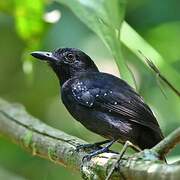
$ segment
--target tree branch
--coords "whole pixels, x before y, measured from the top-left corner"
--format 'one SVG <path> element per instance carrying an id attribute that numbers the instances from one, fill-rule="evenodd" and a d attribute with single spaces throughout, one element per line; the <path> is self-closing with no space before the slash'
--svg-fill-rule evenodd
<path id="1" fill-rule="evenodd" d="M 180 127 L 175 130 L 167 137 L 151 149 L 157 152 L 160 156 L 164 156 L 165 155 L 173 148 L 179 143 L 180 143 Z"/>
<path id="2" fill-rule="evenodd" d="M 118 156 L 117 154 L 109 152 L 110 153 L 104 153 L 98 156 L 91 159 L 91 161 L 82 163 L 82 158 L 88 152 L 84 151 L 77 152 L 76 147 L 80 144 L 88 143 L 78 138 L 71 136 L 63 132 L 53 128 L 47 125 L 35 118 L 28 114 L 22 106 L 17 104 L 11 104 L 5 101 L 0 99 L 0 132 L 3 136 L 8 137 L 14 142 L 22 146 L 26 150 L 30 152 L 34 155 L 50 160 L 55 163 L 63 165 L 67 167 L 81 172 L 83 178 L 88 179 L 105 179 L 112 165 L 117 160 Z M 131 157 L 124 156 L 122 160 L 118 169 L 112 174 L 112 179 L 119 179 L 122 177 L 129 179 L 143 179 L 148 178 L 161 179 L 163 180 L 168 179 L 178 179 L 180 176 L 180 164 L 167 165 L 160 161 L 156 155 L 155 151 L 145 150 L 140 153 L 136 154 Z"/>

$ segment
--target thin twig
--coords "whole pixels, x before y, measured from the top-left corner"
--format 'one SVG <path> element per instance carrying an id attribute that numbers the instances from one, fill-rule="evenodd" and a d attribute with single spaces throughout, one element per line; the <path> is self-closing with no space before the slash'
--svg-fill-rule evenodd
<path id="1" fill-rule="evenodd" d="M 157 75 L 172 91 L 179 97 L 180 97 L 180 91 L 177 90 L 165 77 L 161 74 L 159 70 L 152 61 L 145 56 L 139 49 L 138 51 L 145 59 L 148 65 Z"/>
<path id="2" fill-rule="evenodd" d="M 179 143 L 180 143 L 180 127 L 175 130 L 164 139 L 162 141 L 152 148 L 152 150 L 156 151 L 161 157 L 166 155 L 167 153 Z"/>

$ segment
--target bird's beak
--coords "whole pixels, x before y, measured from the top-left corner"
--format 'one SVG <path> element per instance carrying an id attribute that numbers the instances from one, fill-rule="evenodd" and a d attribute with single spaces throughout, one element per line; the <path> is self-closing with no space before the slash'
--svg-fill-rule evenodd
<path id="1" fill-rule="evenodd" d="M 53 62 L 59 60 L 50 52 L 39 51 L 35 51 L 31 53 L 32 56 L 38 59 L 50 62 Z"/>

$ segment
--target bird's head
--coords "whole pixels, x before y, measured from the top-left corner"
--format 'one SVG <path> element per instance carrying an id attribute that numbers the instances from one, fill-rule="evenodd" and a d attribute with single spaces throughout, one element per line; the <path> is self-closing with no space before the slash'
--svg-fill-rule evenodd
<path id="1" fill-rule="evenodd" d="M 69 79 L 78 74 L 83 72 L 87 72 L 98 71 L 98 69 L 90 57 L 79 49 L 71 48 L 60 48 L 52 52 L 36 51 L 31 53 L 32 56 L 38 59 L 48 62 L 49 66 L 50 65 L 57 75 L 59 79 L 61 84 L 62 84 Z"/>

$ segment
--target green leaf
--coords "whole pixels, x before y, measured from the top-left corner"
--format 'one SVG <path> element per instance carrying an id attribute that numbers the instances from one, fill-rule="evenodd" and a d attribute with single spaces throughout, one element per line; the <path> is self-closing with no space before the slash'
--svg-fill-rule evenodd
<path id="1" fill-rule="evenodd" d="M 0 1 L 0 11 L 8 14 L 12 14 L 12 10 L 14 7 L 14 2 L 11 0 L 7 0 L 3 1 L 4 0 Z"/>
<path id="2" fill-rule="evenodd" d="M 43 31 L 44 26 L 43 19 L 43 2 L 40 0 L 25 0 L 23 1 L 15 0 L 15 15 L 16 25 L 17 31 L 21 38 L 28 41 L 34 37 L 38 38 L 38 37 Z"/>
<path id="3" fill-rule="evenodd" d="M 138 53 L 138 49 L 146 56 L 151 59 L 154 64 L 156 65 L 163 75 L 165 75 L 176 87 L 180 86 L 179 81 L 180 83 L 180 74 L 168 64 L 157 50 L 155 49 L 147 42 L 131 27 L 125 21 L 123 22 L 124 15 L 125 9 L 125 1 L 123 0 L 64 0 L 56 0 L 56 1 L 65 5 L 71 9 L 77 17 L 101 38 L 106 45 L 110 50 L 115 59 L 122 76 L 122 78 L 126 80 L 132 85 L 133 80 L 131 75 L 125 63 L 121 50 L 121 42 L 128 48 L 136 55 L 137 55 L 142 62 L 145 63 L 144 57 Z M 120 29 L 121 35 L 119 32 Z"/>
<path id="4" fill-rule="evenodd" d="M 112 1 L 106 0 L 55 0 L 69 7 L 85 24 L 99 36 L 111 52 L 117 64 L 121 74 L 122 78 L 129 82 L 132 86 L 133 84 L 133 78 L 127 66 L 126 65 L 122 54 L 120 41 L 119 41 L 121 25 L 123 21 L 125 12 L 125 0 L 110 0 Z"/>
<path id="5" fill-rule="evenodd" d="M 23 0 L 25 1 L 14 0 L 15 8 L 15 14 L 16 28 L 17 32 L 22 39 L 24 40 L 26 47 L 22 56 L 23 64 L 23 69 L 24 73 L 28 75 L 29 82 L 31 82 L 32 78 L 33 64 L 29 55 L 29 52 L 33 51 L 33 50 L 38 48 L 42 35 L 44 31 L 45 24 L 43 19 L 44 9 L 44 2 L 41 0 Z"/>
<path id="6" fill-rule="evenodd" d="M 113 1 L 105 0 L 86 0 L 82 1 L 83 0 L 79 1 L 80 5 L 81 5 L 85 8 L 90 12 L 94 12 L 95 18 L 99 19 L 99 18 L 103 20 L 106 24 L 110 26 L 114 29 L 119 29 L 121 25 L 122 21 L 124 17 L 125 4 L 125 0 L 111 0 Z M 113 12 L 112 10 L 113 8 Z M 91 15 L 92 17 L 92 14 Z"/>
<path id="7" fill-rule="evenodd" d="M 139 50 L 156 65 L 163 76 L 164 75 L 176 88 L 180 89 L 180 73 L 175 70 L 162 56 L 161 54 L 160 54 L 146 41 L 129 25 L 125 22 L 123 22 L 121 32 L 121 42 L 128 48 L 136 55 L 138 56 L 140 60 L 144 63 L 146 63 L 145 58 L 138 52 Z"/>

